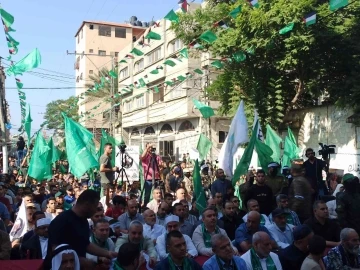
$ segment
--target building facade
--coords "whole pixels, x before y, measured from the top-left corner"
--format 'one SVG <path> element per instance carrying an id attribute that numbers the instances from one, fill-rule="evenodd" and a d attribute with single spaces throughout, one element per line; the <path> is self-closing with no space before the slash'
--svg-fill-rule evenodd
<path id="1" fill-rule="evenodd" d="M 135 26 L 128 24 L 94 21 L 83 21 L 76 33 L 75 37 L 76 47 L 76 56 L 74 65 L 76 81 L 76 96 L 78 96 L 86 91 L 89 85 L 94 83 L 89 76 L 104 76 L 100 72 L 101 69 L 106 68 L 110 70 L 116 65 L 118 53 L 124 48 L 135 41 L 145 30 L 144 28 Z M 97 131 L 102 128 L 108 128 L 109 123 L 105 121 L 105 117 L 100 112 L 110 108 L 110 104 L 102 104 L 102 106 L 96 110 L 93 110 L 94 118 L 83 120 L 82 124 L 87 128 L 93 131 Z M 99 103 L 100 99 L 85 100 L 83 99 L 79 101 L 79 114 L 87 112 Z"/>
<path id="2" fill-rule="evenodd" d="M 207 158 L 212 160 L 216 159 L 229 128 L 230 119 L 214 116 L 209 119 L 204 119 L 198 109 L 194 107 L 193 98 L 207 104 L 216 109 L 218 103 L 207 99 L 204 87 L 210 83 L 213 77 L 212 70 L 204 68 L 207 64 L 199 54 L 194 56 L 196 50 L 189 50 L 189 57 L 179 57 L 179 53 L 185 47 L 181 40 L 177 39 L 174 32 L 170 30 L 171 22 L 166 20 L 160 20 L 150 30 L 161 36 L 160 40 L 146 39 L 140 38 L 143 42 L 132 43 L 119 52 L 118 60 L 126 59 L 119 66 L 119 88 L 133 86 L 127 95 L 123 95 L 122 106 L 122 128 L 117 130 L 118 136 L 123 138 L 128 145 L 136 145 L 144 147 L 147 142 L 152 142 L 157 149 L 157 153 L 165 159 L 179 160 L 184 153 L 191 152 L 191 148 L 196 148 L 199 136 L 203 134 L 212 140 L 213 146 Z M 134 55 L 129 58 L 129 54 L 134 48 L 141 51 L 143 55 Z M 201 6 L 198 4 L 191 4 L 190 11 Z M 201 69 L 203 74 L 195 73 L 194 69 Z M 175 65 L 164 64 L 170 59 Z M 147 35 L 149 28 L 144 34 Z"/>

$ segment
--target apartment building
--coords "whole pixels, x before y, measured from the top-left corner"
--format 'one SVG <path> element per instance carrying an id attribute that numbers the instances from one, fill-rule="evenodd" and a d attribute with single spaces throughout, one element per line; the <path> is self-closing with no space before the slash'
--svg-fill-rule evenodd
<path id="1" fill-rule="evenodd" d="M 75 35 L 76 49 L 76 57 L 74 66 L 76 79 L 76 96 L 78 96 L 86 91 L 88 85 L 93 83 L 89 76 L 99 75 L 99 71 L 105 67 L 110 71 L 113 63 L 117 62 L 118 53 L 131 44 L 145 31 L 145 28 L 122 23 L 118 23 L 95 21 L 83 21 Z M 101 112 L 111 107 L 110 104 L 103 104 L 96 110 L 92 110 L 93 117 L 90 119 L 83 118 L 82 124 L 96 134 L 99 134 L 100 128 L 109 128 L 109 123 Z M 79 114 L 88 111 L 98 104 L 101 100 L 94 99 L 89 102 L 87 98 L 86 103 L 84 98 L 79 101 Z"/>
<path id="2" fill-rule="evenodd" d="M 192 148 L 196 148 L 198 139 L 201 133 L 212 139 L 213 146 L 208 158 L 213 160 L 217 157 L 230 125 L 230 119 L 214 116 L 209 119 L 204 119 L 198 109 L 194 108 L 193 98 L 209 104 L 214 108 L 218 106 L 217 102 L 207 100 L 204 91 L 204 85 L 211 83 L 213 76 L 210 69 L 203 68 L 209 60 L 205 57 L 193 57 L 190 49 L 188 58 L 180 58 L 179 53 L 185 46 L 170 29 L 171 21 L 161 20 L 151 27 L 151 31 L 161 36 L 160 40 L 147 39 L 139 38 L 140 42 L 132 43 L 120 50 L 118 56 L 120 63 L 118 68 L 119 72 L 119 89 L 124 88 L 130 90 L 127 95 L 123 95 L 122 106 L 122 129 L 117 129 L 118 137 L 122 136 L 128 145 L 136 145 L 144 147 L 147 141 L 153 143 L 157 148 L 157 153 L 165 159 L 179 160 L 183 154 L 189 152 Z M 134 48 L 141 51 L 142 55 L 131 54 Z M 200 8 L 198 4 L 191 4 L 190 9 Z M 170 59 L 175 65 L 163 64 Z M 194 69 L 201 69 L 203 74 L 195 73 Z M 148 28 L 144 36 L 149 32 Z"/>

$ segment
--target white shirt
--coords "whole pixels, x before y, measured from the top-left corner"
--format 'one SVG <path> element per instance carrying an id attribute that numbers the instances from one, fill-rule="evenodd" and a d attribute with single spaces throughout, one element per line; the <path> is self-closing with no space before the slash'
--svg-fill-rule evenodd
<path id="1" fill-rule="evenodd" d="M 336 204 L 336 200 L 332 200 L 327 202 L 326 201 L 327 208 L 328 206 L 329 218 L 332 219 L 337 219 Z"/>
<path id="2" fill-rule="evenodd" d="M 157 238 L 156 246 L 155 247 L 158 254 L 158 260 L 160 260 L 165 259 L 168 255 L 168 253 L 166 251 L 166 233 L 163 234 Z M 187 249 L 187 253 L 194 257 L 198 256 L 198 253 L 190 237 L 184 234 L 183 235 L 183 236 L 185 240 Z"/>
<path id="3" fill-rule="evenodd" d="M 44 213 L 47 219 L 48 217 L 51 221 L 52 220 L 57 216 L 55 215 L 57 214 L 53 213 L 44 212 Z"/>
<path id="4" fill-rule="evenodd" d="M 245 261 L 247 269 L 248 270 L 253 270 L 253 268 L 251 262 L 251 255 L 250 250 L 244 254 L 240 257 Z M 282 266 L 279 260 L 278 255 L 272 252 L 270 252 L 270 255 L 275 265 L 277 270 L 282 270 Z M 262 259 L 259 258 L 261 265 L 263 270 L 267 270 L 266 262 L 266 258 Z"/>
<path id="5" fill-rule="evenodd" d="M 199 254 L 200 255 L 212 257 L 210 256 L 214 255 L 213 251 L 211 247 L 207 248 L 205 245 L 205 244 L 202 231 L 202 224 L 201 224 L 197 226 L 193 233 L 192 240 Z M 224 235 L 228 237 L 226 231 L 220 228 L 219 227 L 220 233 L 220 234 Z M 237 250 L 231 243 L 232 247 L 235 252 L 237 252 Z M 215 234 L 215 232 L 211 234 L 211 236 Z M 232 241 L 229 238 L 230 242 Z"/>
<path id="6" fill-rule="evenodd" d="M 147 224 L 145 223 L 143 226 L 143 236 L 152 239 L 150 240 L 154 240 L 158 238 L 158 237 L 166 232 L 165 227 L 161 225 L 155 224 L 154 224 L 152 228 Z"/>
<path id="7" fill-rule="evenodd" d="M 268 217 L 266 215 L 262 214 L 261 214 L 265 221 L 265 224 L 263 225 L 264 224 L 260 224 L 264 226 L 267 227 L 271 225 L 271 222 L 270 222 Z M 243 220 L 246 224 L 247 220 L 248 214 L 247 214 L 243 217 Z"/>
<path id="8" fill-rule="evenodd" d="M 159 206 L 160 206 L 160 202 L 159 202 L 154 199 L 150 201 L 147 205 L 147 206 L 150 210 L 154 211 L 155 214 L 157 214 Z"/>
<path id="9" fill-rule="evenodd" d="M 42 259 L 46 259 L 45 258 L 47 254 L 48 244 L 48 238 L 42 237 L 39 236 L 39 238 L 41 249 L 42 255 Z"/>
<path id="10" fill-rule="evenodd" d="M 288 247 L 289 245 L 293 243 L 294 240 L 293 235 L 293 230 L 295 226 L 290 224 L 286 224 L 286 226 L 285 231 L 280 230 L 278 226 L 275 223 L 271 225 L 267 227 L 267 228 L 271 235 L 274 239 L 276 243 L 277 243 L 279 247 L 284 248 Z"/>

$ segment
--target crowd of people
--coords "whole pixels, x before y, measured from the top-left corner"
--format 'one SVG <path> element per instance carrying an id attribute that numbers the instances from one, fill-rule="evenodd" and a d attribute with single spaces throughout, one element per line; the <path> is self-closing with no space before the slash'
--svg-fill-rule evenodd
<path id="1" fill-rule="evenodd" d="M 13 157 L 9 159 L 9 173 L 4 175 L 0 182 L 0 260 L 43 260 L 43 269 L 116 269 L 133 270 L 146 268 L 184 270 L 191 269 L 222 270 L 234 269 L 261 270 L 311 270 L 359 269 L 360 198 L 359 179 L 351 174 L 346 174 L 341 178 L 332 178 L 333 183 L 323 181 L 321 171 L 326 167 L 326 162 L 316 158 L 313 149 L 306 150 L 307 162 L 294 161 L 291 167 L 281 173 L 279 164 L 273 162 L 268 165 L 268 170 L 249 171 L 243 182 L 234 187 L 221 168 L 214 168 L 211 163 L 204 162 L 201 166 L 202 187 L 207 199 L 206 207 L 197 202 L 192 180 L 193 163 L 185 156 L 179 163 L 164 162 L 152 150 L 150 143 L 140 158 L 144 177 L 144 187 L 142 191 L 138 182 L 115 185 L 115 173 L 119 170 L 111 162 L 112 144 L 106 144 L 100 162 L 98 185 L 85 177 L 78 179 L 71 174 L 57 172 L 50 181 L 29 180 L 21 171 L 26 167 L 26 161 L 19 163 Z M 151 166 L 155 159 L 158 166 Z"/>

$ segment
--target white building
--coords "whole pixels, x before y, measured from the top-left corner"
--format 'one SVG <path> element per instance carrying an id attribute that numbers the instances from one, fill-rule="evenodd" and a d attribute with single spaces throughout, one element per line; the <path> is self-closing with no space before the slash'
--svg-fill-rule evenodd
<path id="1" fill-rule="evenodd" d="M 218 104 L 207 100 L 203 88 L 206 83 L 210 83 L 212 76 L 211 71 L 202 68 L 207 64 L 202 57 L 192 57 L 192 50 L 189 50 L 189 58 L 174 58 L 184 46 L 170 29 L 171 22 L 165 19 L 158 21 L 158 27 L 152 26 L 151 31 L 161 35 L 161 40 L 144 40 L 145 45 L 141 45 L 137 42 L 130 44 L 119 52 L 118 60 L 126 59 L 126 63 L 119 63 L 119 89 L 131 85 L 135 86 L 122 100 L 123 110 L 122 119 L 123 129 L 118 129 L 118 137 L 122 136 L 128 145 L 140 145 L 144 147 L 146 142 L 151 142 L 156 145 L 158 153 L 163 157 L 178 160 L 192 148 L 196 148 L 199 135 L 203 133 L 212 140 L 213 144 L 212 150 L 207 159 L 216 159 L 229 128 L 230 120 L 226 118 L 214 116 L 209 119 L 204 119 L 198 109 L 194 108 L 193 98 L 208 103 L 215 110 Z M 144 54 L 140 56 L 134 55 L 134 60 L 127 57 L 134 48 L 141 50 Z M 163 63 L 170 58 L 176 65 L 172 67 Z M 191 4 L 190 11 L 201 6 L 197 4 Z M 203 74 L 194 73 L 194 69 L 202 69 Z M 145 80 L 146 86 L 140 86 L 141 79 Z M 165 82 L 175 82 L 171 87 Z M 187 80 L 179 80 L 179 76 L 183 76 Z M 149 73 L 154 70 L 158 74 Z M 147 29 L 145 36 L 149 33 Z"/>

